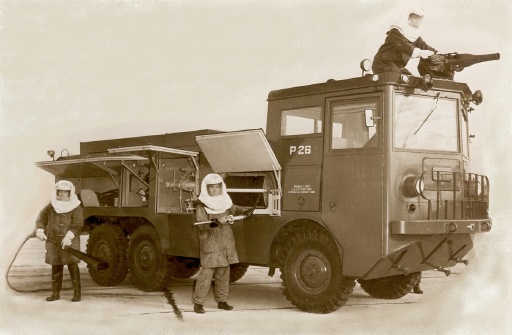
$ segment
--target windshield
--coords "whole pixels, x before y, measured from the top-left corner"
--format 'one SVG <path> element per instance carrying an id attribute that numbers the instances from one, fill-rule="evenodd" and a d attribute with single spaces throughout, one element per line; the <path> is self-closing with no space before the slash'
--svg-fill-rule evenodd
<path id="1" fill-rule="evenodd" d="M 441 98 L 439 93 L 435 96 L 418 96 L 397 94 L 395 97 L 394 120 L 394 147 L 401 149 L 428 150 L 458 152 L 457 113 L 457 100 L 453 99 Z"/>

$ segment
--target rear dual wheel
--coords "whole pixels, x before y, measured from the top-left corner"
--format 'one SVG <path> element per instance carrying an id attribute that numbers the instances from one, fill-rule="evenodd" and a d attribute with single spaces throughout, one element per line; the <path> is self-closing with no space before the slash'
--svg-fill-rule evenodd
<path id="1" fill-rule="evenodd" d="M 200 265 L 200 260 L 196 258 L 180 257 L 171 257 L 172 269 L 172 276 L 176 278 L 180 278 L 182 279 L 189 278 L 195 275 L 199 271 Z"/>
<path id="2" fill-rule="evenodd" d="M 244 276 L 247 271 L 249 266 L 244 264 L 237 263 L 235 264 L 231 264 L 230 267 L 230 284 L 239 280 Z"/>
<path id="3" fill-rule="evenodd" d="M 127 259 L 128 239 L 121 227 L 110 223 L 105 223 L 94 227 L 90 233 L 86 248 L 88 254 L 101 259 L 109 263 L 109 267 L 104 270 L 98 270 L 91 264 L 87 265 L 89 273 L 94 282 L 101 286 L 114 286 L 120 284 L 126 277 L 128 273 Z"/>
<path id="4" fill-rule="evenodd" d="M 166 287 L 171 277 L 172 271 L 172 262 L 163 254 L 159 236 L 155 228 L 149 225 L 144 225 L 137 228 L 132 235 L 128 252 L 128 258 L 129 278 L 134 285 L 141 290 L 146 291 L 161 291 Z"/>
<path id="5" fill-rule="evenodd" d="M 171 257 L 172 276 L 176 278 L 189 278 L 195 275 L 199 271 L 200 267 L 200 260 L 195 258 L 179 257 Z M 239 280 L 244 276 L 247 271 L 249 266 L 244 264 L 237 263 L 230 265 L 230 278 L 229 282 L 231 283 L 235 282 Z"/>

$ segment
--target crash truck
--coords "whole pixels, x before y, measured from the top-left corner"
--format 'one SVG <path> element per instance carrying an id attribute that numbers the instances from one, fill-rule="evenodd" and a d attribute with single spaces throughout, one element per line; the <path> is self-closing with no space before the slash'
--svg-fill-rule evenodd
<path id="1" fill-rule="evenodd" d="M 203 130 L 147 136 L 81 142 L 79 155 L 68 155 L 35 164 L 60 179 L 73 181 L 83 208 L 84 232 L 89 234 L 86 253 L 109 262 L 109 268 L 100 270 L 88 265 L 90 276 L 98 285 L 112 286 L 123 282 L 127 276 L 136 287 L 144 291 L 164 290 L 171 278 L 190 278 L 200 269 L 199 248 L 194 212 L 202 178 L 209 173 L 218 173 L 223 177 L 234 204 L 255 209 L 253 216 L 232 224 L 240 264 L 231 265 L 230 282 L 240 280 L 250 266 L 268 267 L 270 277 L 279 269 L 285 296 L 293 305 L 306 312 L 327 313 L 337 310 L 347 302 L 357 282 L 371 297 L 394 300 L 410 293 L 424 271 L 443 271 L 447 276 L 457 263 L 469 264 L 464 258 L 472 248 L 475 235 L 490 232 L 492 223 L 489 214 L 489 179 L 472 171 L 468 127 L 470 112 L 483 101 L 481 91 L 472 92 L 466 84 L 454 81 L 394 73 L 371 74 L 363 67 L 361 77 L 276 90 L 269 92 L 266 131 L 259 129 L 226 132 Z"/>

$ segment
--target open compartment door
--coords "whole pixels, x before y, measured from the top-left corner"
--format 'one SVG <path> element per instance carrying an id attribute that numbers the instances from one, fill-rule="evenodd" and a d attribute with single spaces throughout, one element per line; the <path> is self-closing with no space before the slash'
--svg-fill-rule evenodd
<path id="1" fill-rule="evenodd" d="M 36 162 L 35 165 L 40 168 L 58 177 L 63 178 L 101 177 L 102 176 L 117 175 L 118 172 L 109 167 L 104 163 L 109 162 L 119 162 L 133 160 L 147 160 L 147 158 L 136 155 L 111 156 L 103 155 L 102 156 L 73 158 L 53 161 Z"/>
<path id="2" fill-rule="evenodd" d="M 268 206 L 266 210 L 255 210 L 255 214 L 263 214 L 280 215 L 281 199 L 281 167 L 264 134 L 261 129 L 196 136 L 196 140 L 204 155 L 215 173 L 226 173 L 230 175 L 243 174 L 254 174 L 269 173 L 274 175 L 275 181 L 275 189 L 262 188 L 263 189 L 256 189 L 228 188 L 227 192 L 236 193 L 253 193 L 262 192 L 268 201 Z"/>
<path id="3" fill-rule="evenodd" d="M 281 167 L 264 134 L 261 129 L 252 130 L 205 135 L 196 136 L 196 140 L 202 151 L 213 169 L 215 173 L 273 171 L 280 171 Z"/>

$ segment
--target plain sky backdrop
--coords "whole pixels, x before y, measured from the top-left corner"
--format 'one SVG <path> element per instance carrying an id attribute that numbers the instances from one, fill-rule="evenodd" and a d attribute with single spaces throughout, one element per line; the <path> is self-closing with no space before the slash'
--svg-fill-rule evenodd
<path id="1" fill-rule="evenodd" d="M 510 319 L 512 267 L 512 213 L 510 209 L 512 181 L 511 119 L 512 81 L 512 2 L 508 0 L 459 0 L 397 1 L 393 0 L 240 1 L 12 1 L 0 0 L 0 243 L 2 250 L 1 269 L 5 269 L 19 245 L 32 230 L 37 213 L 48 201 L 53 179 L 51 175 L 35 167 L 34 162 L 48 159 L 46 151 L 53 148 L 59 157 L 62 149 L 78 155 L 80 141 L 159 134 L 201 129 L 232 130 L 266 128 L 266 97 L 271 90 L 360 76 L 359 62 L 366 57 L 371 59 L 384 40 L 386 31 L 396 21 L 406 3 L 421 3 L 426 13 L 422 26 L 424 40 L 442 53 L 451 52 L 482 54 L 499 52 L 502 60 L 475 65 L 455 75 L 455 79 L 483 92 L 484 102 L 471 115 L 470 133 L 474 135 L 472 152 L 477 171 L 489 175 L 491 182 L 491 214 L 494 224 L 492 233 L 477 238 L 475 264 L 467 268 L 468 276 L 464 290 L 454 290 L 436 309 L 433 305 L 429 311 L 439 313 L 439 320 L 450 324 L 446 331 L 474 333 L 491 329 L 497 334 L 512 329 L 510 321 L 504 322 L 503 317 Z M 443 314 L 453 312 L 464 322 L 457 323 Z M 415 74 L 417 62 L 411 61 L 408 67 Z M 0 281 L 2 296 L 5 288 L 3 276 Z"/>

